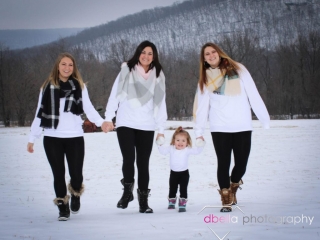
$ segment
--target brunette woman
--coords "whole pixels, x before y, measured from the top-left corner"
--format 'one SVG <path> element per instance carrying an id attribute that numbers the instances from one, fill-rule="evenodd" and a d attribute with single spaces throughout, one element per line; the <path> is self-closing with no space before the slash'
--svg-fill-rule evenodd
<path id="1" fill-rule="evenodd" d="M 203 139 L 204 129 L 209 118 L 210 130 L 218 162 L 217 176 L 220 189 L 221 200 L 223 206 L 220 212 L 228 212 L 232 211 L 232 204 L 237 204 L 236 191 L 243 182 L 242 179 L 245 173 L 250 152 L 251 145 L 252 123 L 251 108 L 261 122 L 264 128 L 269 128 L 270 117 L 263 101 L 248 70 L 241 64 L 230 58 L 220 47 L 213 43 L 206 43 L 201 47 L 200 62 L 200 73 L 199 82 L 194 104 L 194 110 L 195 132 L 197 138 Z M 234 166 L 230 174 L 231 157 L 232 151 L 234 156 Z"/>
<path id="2" fill-rule="evenodd" d="M 133 200 L 134 176 L 134 164 L 136 161 L 137 169 L 138 187 L 137 192 L 140 209 L 139 213 L 153 213 L 153 209 L 148 206 L 149 186 L 149 161 L 154 139 L 154 135 L 156 128 L 158 131 L 157 138 L 163 135 L 167 114 L 165 99 L 165 77 L 162 71 L 162 67 L 159 61 L 157 49 L 155 45 L 148 41 L 140 43 L 131 59 L 122 64 L 120 72 L 115 81 L 107 104 L 105 116 L 106 122 L 102 126 L 103 131 L 107 132 L 114 129 L 112 121 L 117 112 L 116 120 L 117 134 L 119 144 L 123 158 L 122 170 L 123 176 L 121 183 L 124 187 L 123 194 L 116 207 L 124 209 L 127 208 L 129 202 Z"/>

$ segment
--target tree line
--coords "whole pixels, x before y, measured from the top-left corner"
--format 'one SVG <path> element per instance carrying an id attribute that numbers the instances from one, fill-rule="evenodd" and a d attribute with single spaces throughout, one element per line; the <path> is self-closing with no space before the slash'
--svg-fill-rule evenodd
<path id="1" fill-rule="evenodd" d="M 320 32 L 312 31 L 308 34 L 302 35 L 290 44 L 280 42 L 275 48 L 271 49 L 261 45 L 257 36 L 248 34 L 234 33 L 225 35 L 214 41 L 219 45 L 234 59 L 242 63 L 247 67 L 251 74 L 272 118 L 277 119 L 284 119 L 297 117 L 304 118 L 319 118 L 320 114 Z M 88 49 L 73 46 L 63 39 L 52 44 L 48 44 L 36 49 L 27 49 L 20 51 L 14 51 L 0 43 L 0 120 L 7 126 L 14 124 L 20 126 L 28 126 L 34 117 L 41 85 L 47 77 L 59 53 L 67 51 L 74 55 L 83 78 L 87 84 L 91 101 L 96 108 L 105 108 L 113 83 L 120 70 L 121 63 L 127 60 L 133 55 L 136 45 L 125 39 L 113 44 L 110 50 L 112 54 L 108 59 L 101 60 Z M 158 53 L 166 79 L 166 100 L 169 119 L 182 119 L 191 118 L 194 98 L 198 80 L 200 47 L 196 48 L 176 49 L 168 53 Z"/>

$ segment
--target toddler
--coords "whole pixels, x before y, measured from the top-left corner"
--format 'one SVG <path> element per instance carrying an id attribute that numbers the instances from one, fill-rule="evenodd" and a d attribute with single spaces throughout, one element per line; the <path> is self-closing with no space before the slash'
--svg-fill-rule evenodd
<path id="1" fill-rule="evenodd" d="M 179 207 L 179 212 L 186 212 L 186 204 L 188 199 L 187 190 L 189 179 L 188 163 L 188 159 L 189 155 L 196 155 L 201 153 L 205 144 L 205 142 L 201 139 L 197 139 L 196 146 L 195 148 L 192 148 L 192 143 L 191 138 L 188 132 L 183 129 L 182 127 L 178 127 L 174 133 L 171 141 L 170 146 L 163 145 L 165 141 L 163 137 L 159 137 L 156 143 L 157 143 L 160 154 L 165 155 L 170 155 L 170 167 L 171 169 L 169 183 L 169 193 L 168 200 L 169 202 L 168 209 L 175 209 L 176 200 L 176 196 L 178 185 L 180 190 Z"/>

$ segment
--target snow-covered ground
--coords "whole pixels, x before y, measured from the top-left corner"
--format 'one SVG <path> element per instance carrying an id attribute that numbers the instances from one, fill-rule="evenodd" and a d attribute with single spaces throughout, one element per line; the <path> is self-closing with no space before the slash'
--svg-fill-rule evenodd
<path id="1" fill-rule="evenodd" d="M 190 158 L 189 163 L 190 179 L 188 191 L 189 197 L 186 213 L 179 213 L 175 210 L 167 210 L 167 203 L 169 170 L 168 157 L 160 155 L 155 145 L 154 146 L 150 162 L 150 191 L 149 205 L 154 209 L 154 214 L 140 214 L 136 197 L 126 210 L 115 208 L 122 193 L 122 187 L 120 183 L 122 160 L 115 133 L 85 133 L 86 151 L 84 170 L 84 182 L 86 189 L 81 199 L 81 211 L 76 215 L 72 215 L 68 222 L 57 222 L 58 210 L 53 204 L 54 195 L 51 169 L 46 159 L 41 139 L 35 143 L 35 151 L 32 155 L 26 151 L 29 128 L 0 128 L 0 239 L 141 239 L 145 240 L 154 239 L 218 239 L 231 240 L 250 239 L 254 240 L 285 239 L 295 240 L 308 239 L 320 239 L 320 120 L 287 120 L 279 121 L 273 120 L 269 130 L 262 129 L 258 121 L 253 121 L 254 129 L 251 153 L 246 174 L 243 179 L 244 184 L 237 194 L 239 207 L 230 213 L 220 213 L 218 208 L 213 207 L 202 209 L 206 206 L 220 206 L 216 174 L 216 158 L 209 130 L 205 134 L 207 144 L 202 154 Z M 175 122 L 167 121 L 167 127 L 186 126 L 193 126 L 192 122 Z M 165 133 L 167 143 L 169 143 L 173 131 L 167 129 Z M 193 130 L 188 130 L 194 138 Z M 68 173 L 65 180 L 69 180 Z"/>

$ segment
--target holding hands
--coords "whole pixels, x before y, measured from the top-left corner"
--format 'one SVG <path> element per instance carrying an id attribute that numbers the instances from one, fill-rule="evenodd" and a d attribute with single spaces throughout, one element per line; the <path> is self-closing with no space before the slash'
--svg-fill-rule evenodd
<path id="1" fill-rule="evenodd" d="M 164 134 L 158 134 L 156 140 L 156 144 L 159 146 L 163 145 L 165 142 Z M 206 143 L 202 135 L 200 138 L 199 136 L 196 140 L 196 144 L 195 142 L 196 147 L 204 147 Z"/>
<path id="2" fill-rule="evenodd" d="M 199 147 L 204 147 L 206 143 L 202 135 L 201 137 L 197 138 L 196 141 L 196 146 Z"/>
<path id="3" fill-rule="evenodd" d="M 160 146 L 164 144 L 165 142 L 164 134 L 158 134 L 156 140 L 156 144 Z"/>
<path id="4" fill-rule="evenodd" d="M 114 130 L 114 126 L 112 122 L 109 122 L 105 121 L 105 123 L 104 121 L 101 127 L 101 129 L 104 131 L 102 132 L 109 133 L 107 132 L 112 131 Z"/>

